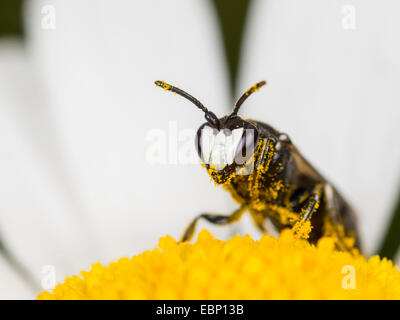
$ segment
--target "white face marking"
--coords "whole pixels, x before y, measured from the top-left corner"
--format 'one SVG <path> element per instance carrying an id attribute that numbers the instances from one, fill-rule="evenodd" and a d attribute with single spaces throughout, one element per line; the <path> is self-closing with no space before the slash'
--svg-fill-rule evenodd
<path id="1" fill-rule="evenodd" d="M 241 140 L 243 132 L 243 128 L 235 129 L 229 134 L 225 134 L 224 130 L 218 131 L 207 126 L 202 129 L 200 145 L 203 155 L 203 159 L 206 163 L 214 166 L 218 170 L 222 170 L 224 167 L 233 163 L 237 148 Z"/>

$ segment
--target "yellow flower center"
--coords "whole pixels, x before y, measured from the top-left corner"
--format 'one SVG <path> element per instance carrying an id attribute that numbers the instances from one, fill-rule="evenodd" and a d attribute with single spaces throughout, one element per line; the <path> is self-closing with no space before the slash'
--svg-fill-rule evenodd
<path id="1" fill-rule="evenodd" d="M 277 239 L 265 234 L 259 241 L 255 241 L 249 236 L 235 236 L 227 241 L 216 240 L 208 231 L 203 230 L 194 244 L 186 243 L 178 243 L 170 236 L 160 239 L 158 248 L 130 258 L 122 258 L 106 267 L 98 263 L 94 264 L 89 272 L 81 271 L 81 277 L 75 276 L 66 279 L 64 283 L 56 286 L 52 292 L 41 292 L 37 299 L 400 299 L 400 272 L 392 262 L 375 256 L 368 260 L 357 252 L 340 252 L 335 250 L 334 239 L 323 238 L 314 246 L 294 235 L 292 231 L 284 230 Z"/>

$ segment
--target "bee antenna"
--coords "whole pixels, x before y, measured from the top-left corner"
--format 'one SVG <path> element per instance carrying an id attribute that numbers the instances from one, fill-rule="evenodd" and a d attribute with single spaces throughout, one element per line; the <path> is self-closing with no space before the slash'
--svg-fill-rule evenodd
<path id="1" fill-rule="evenodd" d="M 231 115 L 235 115 L 238 113 L 239 109 L 245 100 L 253 93 L 258 90 L 263 86 L 267 84 L 267 82 L 265 81 L 260 81 L 251 87 L 247 90 L 245 92 L 238 100 L 234 106 L 234 107 L 233 111 Z"/>
<path id="2" fill-rule="evenodd" d="M 218 129 L 220 128 L 220 124 L 219 120 L 215 114 L 207 109 L 202 103 L 191 95 L 184 91 L 163 81 L 158 80 L 154 82 L 156 86 L 163 88 L 165 90 L 173 92 L 180 95 L 190 101 L 194 104 L 205 113 L 205 117 L 208 123 L 214 127 Z"/>

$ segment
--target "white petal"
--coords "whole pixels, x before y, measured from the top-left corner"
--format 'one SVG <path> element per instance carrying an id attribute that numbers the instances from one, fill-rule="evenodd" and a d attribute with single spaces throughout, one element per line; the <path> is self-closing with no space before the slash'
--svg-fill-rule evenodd
<path id="1" fill-rule="evenodd" d="M 35 296 L 35 294 L 7 262 L 4 257 L 0 255 L 0 300 L 10 300 L 33 299 Z"/>
<path id="2" fill-rule="evenodd" d="M 0 196 L 0 233 L 5 243 L 16 258 L 31 274 L 39 285 L 42 278 L 41 270 L 46 265 L 53 265 L 56 271 L 56 280 L 60 281 L 68 274 L 87 268 L 96 257 L 96 246 L 88 236 L 90 230 L 85 223 L 87 218 L 81 211 L 73 192 L 68 185 L 68 177 L 63 167 L 62 152 L 57 145 L 57 136 L 52 127 L 51 118 L 47 112 L 46 103 L 41 94 L 40 87 L 35 84 L 36 80 L 29 66 L 29 61 L 20 42 L 0 42 Z"/>
<path id="3" fill-rule="evenodd" d="M 226 211 L 226 194 L 209 183 L 209 177 L 199 164 L 187 165 L 176 165 L 176 152 L 170 155 L 168 165 L 151 165 L 145 157 L 149 142 L 145 139 L 152 129 L 168 130 L 170 121 L 177 121 L 179 129 L 197 129 L 204 120 L 204 113 L 181 97 L 154 87 L 153 80 L 165 80 L 186 90 L 203 102 L 208 108 L 220 116 L 224 110 L 228 110 L 228 86 L 216 24 L 210 4 L 204 1 L 84 1 L 31 1 L 27 9 L 30 49 L 36 59 L 36 66 L 43 76 L 50 93 L 51 110 L 60 133 L 60 141 L 76 192 L 81 196 L 84 210 L 91 216 L 99 236 L 96 240 L 101 247 L 107 250 L 107 260 L 154 246 L 159 236 L 171 234 L 177 237 L 193 217 L 203 211 Z M 56 30 L 42 29 L 42 16 L 41 9 L 43 5 L 53 5 L 56 12 Z M 172 131 L 168 137 L 174 145 L 178 139 Z"/>
<path id="4" fill-rule="evenodd" d="M 376 247 L 394 204 L 394 200 L 398 193 L 398 180 L 400 176 L 400 149 L 398 143 L 400 136 L 400 92 L 397 87 L 400 79 L 400 44 L 398 40 L 399 20 L 396 14 L 399 8 L 398 1 L 386 1 L 384 6 L 377 6 L 375 1 L 361 1 L 276 0 L 255 2 L 249 18 L 250 25 L 246 33 L 247 40 L 242 67 L 241 90 L 245 89 L 255 82 L 265 78 L 270 84 L 245 104 L 241 112 L 254 119 L 266 122 L 289 134 L 294 142 L 309 160 L 338 187 L 358 211 L 363 239 L 369 252 Z M 355 29 L 348 29 L 351 9 L 355 9 Z"/>

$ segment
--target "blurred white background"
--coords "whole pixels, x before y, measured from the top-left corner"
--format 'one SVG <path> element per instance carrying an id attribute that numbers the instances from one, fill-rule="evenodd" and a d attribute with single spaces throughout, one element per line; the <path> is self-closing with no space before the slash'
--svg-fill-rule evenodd
<path id="1" fill-rule="evenodd" d="M 44 266 L 54 266 L 57 283 L 98 261 L 105 263 L 155 247 L 159 237 L 169 234 L 178 238 L 188 223 L 200 212 L 229 213 L 235 206 L 227 193 L 215 187 L 202 167 L 195 164 L 151 164 L 145 156 L 150 144 L 148 133 L 157 128 L 168 133 L 168 144 L 188 145 L 190 137 L 178 135 L 185 129 L 195 130 L 204 122 L 202 113 L 184 99 L 156 88 L 153 80 L 166 80 L 190 92 L 220 117 L 231 110 L 229 72 L 215 10 L 211 2 L 202 0 L 138 1 L 119 0 L 49 1 L 31 0 L 24 5 L 25 42 L 19 39 L 2 39 L 0 44 L 0 233 L 3 241 L 16 258 L 30 273 L 39 285 L 47 275 L 42 272 Z M 287 133 L 310 161 L 339 188 L 357 211 L 366 252 L 371 253 L 377 247 L 394 206 L 399 188 L 400 168 L 400 92 L 398 88 L 400 77 L 399 3 L 394 0 L 378 1 L 259 0 L 252 3 L 247 17 L 236 97 L 255 82 L 265 79 L 269 85 L 249 99 L 240 111 L 242 115 L 268 123 Z M 1 256 L 0 261 L 0 298 L 33 298 L 36 294 Z M 247 216 L 241 224 L 231 229 L 211 229 L 221 238 L 235 231 L 255 233 Z M 171 121 L 178 125 L 177 138 L 168 130 Z M 209 225 L 201 223 L 199 229 Z"/>

